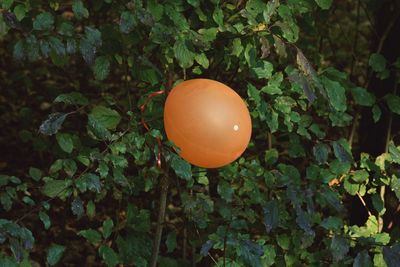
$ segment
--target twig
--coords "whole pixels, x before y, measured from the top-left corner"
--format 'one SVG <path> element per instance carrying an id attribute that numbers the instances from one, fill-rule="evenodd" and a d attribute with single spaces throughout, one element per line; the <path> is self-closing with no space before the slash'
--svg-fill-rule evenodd
<path id="1" fill-rule="evenodd" d="M 153 248 L 150 263 L 150 267 L 156 267 L 157 263 L 162 234 L 164 224 L 166 208 L 166 205 L 168 193 L 169 182 L 168 167 L 166 167 L 165 172 L 161 179 L 160 184 L 160 200 L 158 217 L 157 222 L 156 231 L 154 239 Z"/>
<path id="2" fill-rule="evenodd" d="M 357 192 L 358 193 L 356 193 L 361 202 L 367 211 L 369 216 L 372 216 L 372 214 L 366 204 L 366 203 L 361 195 Z"/>

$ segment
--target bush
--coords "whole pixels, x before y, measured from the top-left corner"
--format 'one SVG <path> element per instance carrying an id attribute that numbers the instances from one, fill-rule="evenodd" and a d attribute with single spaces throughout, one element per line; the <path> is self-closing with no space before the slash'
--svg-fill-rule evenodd
<path id="1" fill-rule="evenodd" d="M 395 218 L 400 198 L 400 147 L 396 146 L 398 116 L 400 112 L 400 97 L 396 95 L 400 62 L 398 46 L 387 55 L 387 46 L 397 26 L 396 4 L 389 1 L 369 1 L 293 0 L 204 1 L 200 0 L 64 1 L 3 0 L 0 22 L 1 64 L 0 119 L 1 123 L 0 198 L 2 213 L 0 221 L 0 266 L 66 265 L 71 266 L 155 266 L 156 260 L 159 266 L 249 266 L 398 266 L 400 261 L 399 224 Z M 204 169 L 192 166 L 177 155 L 164 133 L 162 118 L 165 96 L 159 90 L 169 90 L 180 81 L 197 77 L 214 79 L 233 87 L 245 100 L 252 115 L 253 135 L 247 151 L 235 162 L 220 169 Z M 379 129 L 379 142 L 386 142 L 378 154 L 368 151 L 363 138 L 371 134 L 362 129 Z M 385 31 L 372 32 L 379 17 L 369 21 L 380 9 L 388 13 Z M 372 85 L 387 81 L 386 91 L 380 91 Z"/>

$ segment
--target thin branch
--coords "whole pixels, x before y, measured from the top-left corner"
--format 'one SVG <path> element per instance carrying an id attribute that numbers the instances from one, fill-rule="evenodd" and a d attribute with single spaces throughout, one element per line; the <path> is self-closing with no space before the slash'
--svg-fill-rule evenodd
<path id="1" fill-rule="evenodd" d="M 361 195 L 357 192 L 358 193 L 356 193 L 362 204 L 365 208 L 369 216 L 372 216 L 372 214 L 367 206 L 365 201 Z"/>

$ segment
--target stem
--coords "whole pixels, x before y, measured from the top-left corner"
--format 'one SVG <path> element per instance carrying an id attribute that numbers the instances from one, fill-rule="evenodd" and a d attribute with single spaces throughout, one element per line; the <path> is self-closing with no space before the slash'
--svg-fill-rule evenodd
<path id="1" fill-rule="evenodd" d="M 357 195 L 363 205 L 367 211 L 369 216 L 372 216 L 372 214 L 368 208 L 365 201 L 361 195 L 357 192 Z"/>
<path id="2" fill-rule="evenodd" d="M 387 133 L 386 140 L 385 149 L 385 153 L 387 153 L 391 137 L 392 126 L 393 120 L 393 115 L 391 111 L 389 114 L 389 120 Z M 380 188 L 380 197 L 383 203 L 384 205 L 385 203 L 385 193 L 386 189 L 385 185 L 382 185 Z M 382 217 L 379 214 L 378 217 L 378 232 L 381 232 L 383 228 L 384 224 Z M 398 84 L 396 82 L 393 92 L 394 95 L 398 94 L 397 93 L 397 88 Z"/>
<path id="3" fill-rule="evenodd" d="M 165 173 L 162 177 L 160 182 L 161 186 L 160 199 L 159 210 L 157 222 L 156 231 L 154 239 L 152 254 L 150 262 L 150 267 L 156 267 L 160 246 L 166 211 L 166 205 L 168 193 L 169 181 L 168 171 L 167 169 Z"/>

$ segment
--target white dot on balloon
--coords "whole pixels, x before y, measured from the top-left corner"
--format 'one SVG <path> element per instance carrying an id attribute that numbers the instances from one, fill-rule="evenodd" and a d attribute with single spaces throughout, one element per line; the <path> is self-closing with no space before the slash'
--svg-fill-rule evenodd
<path id="1" fill-rule="evenodd" d="M 238 125 L 234 125 L 233 127 L 234 131 L 238 131 L 239 130 L 239 126 Z"/>

